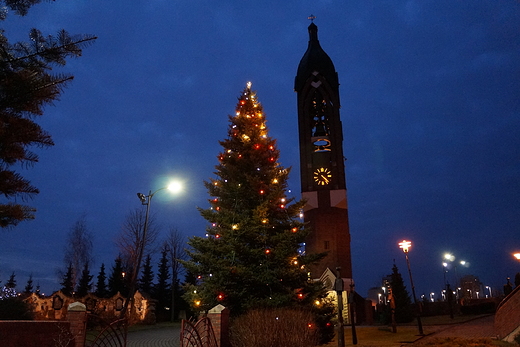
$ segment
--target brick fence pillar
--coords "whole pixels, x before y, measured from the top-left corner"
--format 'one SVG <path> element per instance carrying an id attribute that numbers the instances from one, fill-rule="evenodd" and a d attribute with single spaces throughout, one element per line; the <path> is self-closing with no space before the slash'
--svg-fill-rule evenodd
<path id="1" fill-rule="evenodd" d="M 210 319 L 217 341 L 219 347 L 230 347 L 229 338 L 229 318 L 230 310 L 219 304 L 213 308 L 208 312 L 208 318 Z"/>
<path id="2" fill-rule="evenodd" d="M 74 347 L 85 347 L 86 331 L 86 323 L 87 317 L 86 306 L 79 302 L 73 302 L 68 307 L 67 319 L 70 323 L 70 331 L 74 339 Z"/>

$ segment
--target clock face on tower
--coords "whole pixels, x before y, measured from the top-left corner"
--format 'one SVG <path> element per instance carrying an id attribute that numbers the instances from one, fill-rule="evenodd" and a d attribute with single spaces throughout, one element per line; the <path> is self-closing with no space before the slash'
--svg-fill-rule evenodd
<path id="1" fill-rule="evenodd" d="M 329 184 L 332 178 L 332 174 L 330 170 L 327 168 L 321 167 L 314 171 L 314 178 L 315 182 L 319 185 L 324 186 Z"/>

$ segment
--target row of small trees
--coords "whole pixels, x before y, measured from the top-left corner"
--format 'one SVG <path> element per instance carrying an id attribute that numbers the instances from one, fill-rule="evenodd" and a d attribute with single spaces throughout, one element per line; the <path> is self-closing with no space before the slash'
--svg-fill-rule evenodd
<path id="1" fill-rule="evenodd" d="M 160 252 L 161 256 L 157 265 L 157 275 L 154 274 L 151 254 L 147 255 L 144 262 L 141 275 L 137 283 L 137 289 L 144 295 L 157 301 L 157 312 L 159 320 L 174 319 L 173 309 L 176 315 L 180 309 L 188 309 L 181 297 L 182 289 L 179 279 L 172 276 L 172 268 L 168 248 L 164 245 Z M 69 297 L 81 298 L 91 293 L 100 298 L 108 298 L 120 293 L 124 296 L 128 296 L 131 285 L 121 255 L 115 259 L 108 277 L 104 262 L 101 266 L 95 281 L 86 263 L 75 287 L 73 280 L 73 268 L 70 263 L 62 279 L 60 291 Z M 20 294 L 26 296 L 32 293 L 40 294 L 39 284 L 34 288 L 31 274 L 22 293 L 17 291 L 16 274 L 13 272 L 0 291 L 0 299 L 16 297 Z"/>
<path id="2" fill-rule="evenodd" d="M 171 319 L 175 319 L 173 307 L 175 303 L 174 299 L 179 296 L 179 278 L 183 272 L 180 262 L 185 256 L 184 249 L 186 245 L 184 236 L 176 229 L 171 227 L 165 238 L 158 244 L 159 228 L 155 226 L 153 215 L 148 221 L 146 240 L 142 237 L 145 220 L 145 209 L 136 209 L 129 213 L 122 226 L 121 231 L 115 240 L 120 252 L 108 274 L 103 263 L 94 282 L 90 270 L 90 265 L 92 261 L 92 236 L 86 227 L 84 218 L 77 222 L 71 229 L 66 247 L 64 261 L 68 269 L 62 274 L 61 288 L 62 292 L 67 295 L 81 297 L 91 292 L 100 297 L 111 297 L 118 292 L 127 297 L 133 289 L 137 289 L 142 293 L 158 301 L 159 311 L 164 311 L 165 307 L 171 308 Z M 137 268 L 138 254 L 141 250 L 147 253 L 139 276 L 134 276 L 133 271 Z M 157 267 L 157 278 L 155 283 L 153 269 L 152 260 L 158 253 L 160 257 Z M 134 278 L 138 281 L 132 284 Z"/>

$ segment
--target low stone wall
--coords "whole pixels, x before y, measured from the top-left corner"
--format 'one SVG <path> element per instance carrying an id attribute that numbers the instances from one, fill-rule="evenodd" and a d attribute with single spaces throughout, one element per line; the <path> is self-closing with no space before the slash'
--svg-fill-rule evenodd
<path id="1" fill-rule="evenodd" d="M 499 305 L 495 314 L 495 321 L 494 325 L 498 338 L 512 341 L 516 333 L 520 333 L 520 286 L 517 286 Z"/>

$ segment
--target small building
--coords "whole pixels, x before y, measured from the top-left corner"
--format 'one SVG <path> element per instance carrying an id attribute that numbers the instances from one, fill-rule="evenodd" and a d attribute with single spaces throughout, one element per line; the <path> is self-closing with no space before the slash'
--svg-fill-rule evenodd
<path id="1" fill-rule="evenodd" d="M 41 296 L 35 293 L 30 294 L 24 300 L 30 304 L 33 308 L 36 320 L 62 320 L 66 318 L 68 305 L 74 302 L 80 302 L 86 306 L 87 311 L 109 321 L 120 317 L 125 304 L 126 299 L 120 292 L 109 298 L 100 298 L 90 293 L 81 298 L 71 297 L 67 296 L 62 291 L 58 291 L 49 296 Z M 131 324 L 141 323 L 148 324 L 155 324 L 155 301 L 136 290 L 134 297 L 134 307 L 130 319 Z"/>

